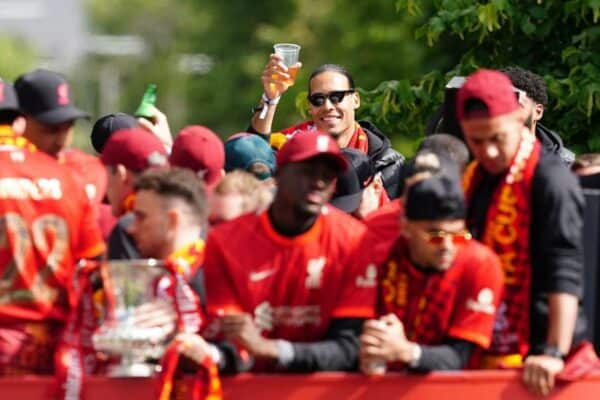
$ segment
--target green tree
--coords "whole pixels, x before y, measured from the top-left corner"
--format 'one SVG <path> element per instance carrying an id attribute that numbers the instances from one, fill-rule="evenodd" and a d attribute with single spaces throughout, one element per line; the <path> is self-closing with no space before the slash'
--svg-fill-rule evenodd
<path id="1" fill-rule="evenodd" d="M 415 80 L 384 81 L 373 90 L 365 92 L 363 97 L 367 106 L 362 117 L 369 117 L 389 131 L 417 137 L 423 134 L 426 121 L 442 102 L 444 85 L 453 76 L 467 74 L 480 67 L 495 68 L 512 65 L 518 65 L 542 75 L 547 82 L 550 101 L 543 120 L 546 125 L 559 132 L 567 144 L 578 151 L 600 151 L 600 135 L 595 135 L 594 130 L 600 121 L 600 56 L 598 52 L 600 35 L 600 0 L 543 1 L 494 0 L 486 1 L 462 0 L 397 0 L 396 5 L 400 16 L 407 14 L 423 19 L 415 34 L 416 38 L 427 43 L 435 54 L 455 55 L 459 58 L 455 65 L 439 72 L 434 70 Z"/>
<path id="2" fill-rule="evenodd" d="M 3 60 L 0 64 L 0 77 L 8 81 L 13 81 L 25 71 L 32 69 L 36 62 L 37 58 L 36 52 L 20 38 L 8 36 L 0 37 L 0 54 L 3 54 Z"/>
<path id="3" fill-rule="evenodd" d="M 158 83 L 158 106 L 168 113 L 173 131 L 191 123 L 205 124 L 225 136 L 245 129 L 249 123 L 251 107 L 258 102 L 261 92 L 260 75 L 275 42 L 295 42 L 302 45 L 301 59 L 304 64 L 295 84 L 281 101 L 274 127 L 281 128 L 300 121 L 302 117 L 296 107 L 295 98 L 305 91 L 309 72 L 318 65 L 326 63 L 342 64 L 352 71 L 359 87 L 373 87 L 383 80 L 419 77 L 424 61 L 433 60 L 432 67 L 446 57 L 427 58 L 428 49 L 413 38 L 413 32 L 419 17 L 407 13 L 397 16 L 393 2 L 386 0 L 373 0 L 366 2 L 347 0 L 323 0 L 317 3 L 300 0 L 270 0 L 251 2 L 246 0 L 210 1 L 199 2 L 191 0 L 172 2 L 165 0 L 133 0 L 126 2 L 115 0 L 88 0 L 91 24 L 95 33 L 114 34 L 133 34 L 143 37 L 149 48 L 144 58 L 124 57 L 117 59 L 97 56 L 90 59 L 83 70 L 93 88 L 97 69 L 110 62 L 120 73 L 122 93 L 119 98 L 119 109 L 131 112 L 135 108 L 147 82 Z M 207 54 L 214 62 L 212 69 L 205 75 L 186 74 L 177 67 L 179 54 Z"/>

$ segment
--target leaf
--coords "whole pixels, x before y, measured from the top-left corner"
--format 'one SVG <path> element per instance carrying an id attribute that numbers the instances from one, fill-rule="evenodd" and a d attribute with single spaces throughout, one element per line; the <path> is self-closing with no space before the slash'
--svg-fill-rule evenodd
<path id="1" fill-rule="evenodd" d="M 529 18 L 527 17 L 522 20 L 521 27 L 522 31 L 527 35 L 532 35 L 536 30 L 536 26 L 532 23 L 531 22 Z"/>
<path id="2" fill-rule="evenodd" d="M 298 111 L 302 116 L 305 120 L 308 116 L 308 101 L 307 97 L 308 93 L 307 91 L 302 91 L 296 95 L 295 100 L 295 106 Z"/>
<path id="3" fill-rule="evenodd" d="M 494 31 L 494 30 L 499 28 L 498 16 L 497 11 L 493 3 L 490 3 L 486 5 L 479 5 L 478 18 L 479 22 L 490 32 Z"/>
<path id="4" fill-rule="evenodd" d="M 398 87 L 396 91 L 398 98 L 399 102 L 402 104 L 413 102 L 415 98 L 412 92 L 412 89 L 409 81 L 405 79 L 398 82 Z"/>

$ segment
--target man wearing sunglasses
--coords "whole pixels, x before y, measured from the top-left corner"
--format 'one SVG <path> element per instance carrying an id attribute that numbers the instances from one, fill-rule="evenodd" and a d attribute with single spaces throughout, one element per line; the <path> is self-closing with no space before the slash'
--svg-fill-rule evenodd
<path id="1" fill-rule="evenodd" d="M 308 110 L 312 120 L 281 130 L 288 138 L 301 131 L 316 130 L 328 133 L 333 136 L 341 148 L 355 148 L 367 154 L 372 161 L 377 172 L 381 172 L 384 186 L 390 198 L 399 197 L 399 180 L 405 157 L 392 148 L 388 138 L 368 121 L 355 121 L 355 112 L 360 105 L 360 96 L 356 90 L 353 78 L 349 72 L 339 65 L 326 64 L 315 69 L 309 77 L 308 100 Z M 255 108 L 249 131 L 270 137 L 275 110 L 281 96 L 289 88 L 289 78 L 288 69 L 283 63 L 279 55 L 273 54 L 262 75 L 264 91 L 260 104 Z M 263 111 L 267 107 L 267 113 Z"/>
<path id="2" fill-rule="evenodd" d="M 503 285 L 502 272 L 498 258 L 491 250 L 471 239 L 464 220 L 466 207 L 458 174 L 427 174 L 407 187 L 404 212 L 401 218 L 402 233 L 382 266 L 378 301 L 380 320 L 368 320 L 362 329 L 360 358 L 363 371 L 369 374 L 369 365 L 384 362 L 394 369 L 407 367 L 421 371 L 463 369 L 478 348 L 486 348 L 490 345 L 493 324 Z"/>
<path id="3" fill-rule="evenodd" d="M 492 343 L 481 365 L 488 368 L 509 367 L 523 367 L 523 381 L 534 393 L 546 395 L 552 390 L 556 377 L 563 369 L 572 347 L 579 350 L 587 332 L 582 308 L 578 306 L 582 295 L 583 262 L 582 231 L 583 197 L 576 178 L 565 166 L 560 158 L 541 144 L 524 125 L 528 113 L 518 104 L 511 81 L 504 73 L 491 70 L 480 70 L 470 76 L 458 92 L 456 112 L 469 147 L 476 160 L 465 170 L 465 184 L 468 203 L 467 223 L 474 236 L 493 249 L 500 257 L 505 275 L 505 295 L 498 313 Z"/>

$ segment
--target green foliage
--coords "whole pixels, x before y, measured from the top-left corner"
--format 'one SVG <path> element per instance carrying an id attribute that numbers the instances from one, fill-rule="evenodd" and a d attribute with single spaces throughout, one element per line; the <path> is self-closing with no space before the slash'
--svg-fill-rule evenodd
<path id="1" fill-rule="evenodd" d="M 202 1 L 133 0 L 126 2 L 115 0 L 88 0 L 93 31 L 97 33 L 138 35 L 144 38 L 149 48 L 146 58 L 121 57 L 117 58 L 95 57 L 81 71 L 90 76 L 109 62 L 119 72 L 121 85 L 119 110 L 133 112 L 147 82 L 158 83 L 157 104 L 168 114 L 173 132 L 190 123 L 207 125 L 225 137 L 235 132 L 245 130 L 249 123 L 251 108 L 259 101 L 262 88 L 260 77 L 275 42 L 296 42 L 302 46 L 300 57 L 303 65 L 297 76 L 296 84 L 285 95 L 279 105 L 274 126 L 275 131 L 302 120 L 302 113 L 296 107 L 296 97 L 304 100 L 308 76 L 311 70 L 324 63 L 342 64 L 352 72 L 358 85 L 365 88 L 374 87 L 384 79 L 412 79 L 421 75 L 423 62 L 434 67 L 440 62 L 427 57 L 429 51 L 413 38 L 414 27 L 420 18 L 409 14 L 397 15 L 393 2 L 386 0 L 358 2 L 350 0 L 323 0 L 317 3 L 300 0 L 270 0 L 251 2 L 246 0 Z M 178 56 L 182 53 L 203 53 L 214 59 L 214 67 L 205 75 L 187 74 L 178 69 Z"/>
<path id="2" fill-rule="evenodd" d="M 422 134 L 427 120 L 442 101 L 444 84 L 453 76 L 467 74 L 480 67 L 498 68 L 504 66 L 517 65 L 535 72 L 544 77 L 547 83 L 550 102 L 546 109 L 543 123 L 560 133 L 568 145 L 579 151 L 600 151 L 600 141 L 594 137 L 596 127 L 600 121 L 600 55 L 597 51 L 600 46 L 600 0 L 542 1 L 495 0 L 487 1 L 463 0 L 397 0 L 396 6 L 400 15 L 408 14 L 422 19 L 422 23 L 415 31 L 416 38 L 427 43 L 435 54 L 454 54 L 459 58 L 454 65 L 443 69 L 444 73 L 433 71 L 415 80 L 382 82 L 373 91 L 363 91 L 363 108 L 361 116 L 377 121 L 386 132 L 400 132 L 404 135 Z"/>
<path id="3" fill-rule="evenodd" d="M 0 39 L 0 52 L 3 56 L 0 65 L 0 77 L 8 81 L 13 81 L 25 71 L 31 70 L 34 66 L 36 61 L 36 54 L 32 47 L 28 46 L 22 39 L 16 37 L 2 36 Z"/>

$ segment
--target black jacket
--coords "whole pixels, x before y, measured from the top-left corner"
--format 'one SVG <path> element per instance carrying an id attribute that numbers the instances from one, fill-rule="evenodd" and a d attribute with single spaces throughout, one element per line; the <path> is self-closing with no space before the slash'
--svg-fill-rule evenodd
<path id="1" fill-rule="evenodd" d="M 405 157 L 391 147 L 390 140 L 376 127 L 370 121 L 358 121 L 360 125 L 367 135 L 368 139 L 368 155 L 374 165 L 376 171 L 381 172 L 384 186 L 388 194 L 391 199 L 400 197 L 400 191 L 402 175 L 402 169 L 405 161 Z"/>
<path id="2" fill-rule="evenodd" d="M 538 123 L 536 126 L 536 130 L 535 132 L 536 136 L 541 143 L 543 147 L 547 149 L 551 152 L 557 154 L 566 165 L 569 166 L 573 163 L 575 159 L 575 155 L 572 151 L 565 147 L 559 135 L 555 132 Z"/>

